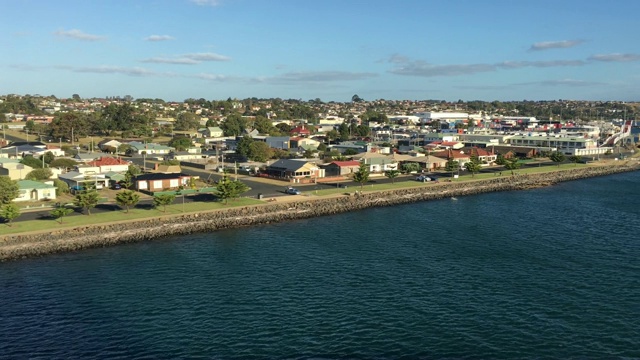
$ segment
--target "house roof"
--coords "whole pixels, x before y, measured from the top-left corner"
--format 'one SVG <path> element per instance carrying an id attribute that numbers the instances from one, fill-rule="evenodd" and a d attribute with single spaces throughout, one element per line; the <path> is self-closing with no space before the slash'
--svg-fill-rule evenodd
<path id="1" fill-rule="evenodd" d="M 108 157 L 102 157 L 98 158 L 93 161 L 90 162 L 86 165 L 94 166 L 98 166 L 119 165 L 126 165 L 130 164 L 126 161 L 119 158 L 110 157 L 106 156 Z"/>
<path id="2" fill-rule="evenodd" d="M 19 189 L 55 189 L 56 187 L 52 185 L 43 183 L 41 182 L 29 180 L 19 180 L 18 183 Z"/>
<path id="3" fill-rule="evenodd" d="M 309 163 L 310 162 L 287 159 L 281 159 L 268 166 L 268 168 L 276 169 L 280 169 L 292 171 L 295 171 L 309 164 Z"/>
<path id="4" fill-rule="evenodd" d="M 457 159 L 465 159 L 470 158 L 470 155 L 462 152 L 458 150 L 444 150 L 446 151 L 442 151 L 434 153 L 431 155 L 438 157 L 446 159 L 450 158 Z"/>
<path id="5" fill-rule="evenodd" d="M 136 182 L 137 181 L 142 180 L 156 180 L 175 179 L 184 177 L 188 177 L 191 176 L 183 173 L 148 173 L 146 174 L 142 174 L 135 177 Z"/>
<path id="6" fill-rule="evenodd" d="M 330 164 L 335 164 L 340 167 L 356 166 L 360 166 L 361 163 L 358 161 L 353 160 L 351 161 L 334 161 Z"/>

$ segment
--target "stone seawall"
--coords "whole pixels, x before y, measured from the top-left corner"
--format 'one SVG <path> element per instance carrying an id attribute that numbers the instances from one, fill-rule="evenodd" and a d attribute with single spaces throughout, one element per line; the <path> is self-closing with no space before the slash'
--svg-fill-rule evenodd
<path id="1" fill-rule="evenodd" d="M 180 235 L 277 222 L 336 214 L 373 207 L 387 206 L 452 197 L 500 191 L 522 190 L 552 185 L 561 182 L 638 170 L 637 166 L 614 165 L 574 169 L 548 173 L 496 177 L 491 179 L 456 183 L 429 184 L 423 187 L 357 194 L 351 193 L 347 196 L 332 197 L 291 202 L 275 203 L 174 216 L 162 216 L 157 218 L 137 220 L 106 225 L 89 225 L 44 233 L 7 235 L 0 238 L 0 261 L 59 252 L 74 251 L 87 248 L 107 246 L 122 243 L 155 239 L 172 235 Z"/>

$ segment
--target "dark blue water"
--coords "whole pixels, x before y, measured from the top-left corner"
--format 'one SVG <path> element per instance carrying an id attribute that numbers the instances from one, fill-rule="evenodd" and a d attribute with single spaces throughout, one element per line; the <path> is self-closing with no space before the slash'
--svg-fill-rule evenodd
<path id="1" fill-rule="evenodd" d="M 148 242 L 0 264 L 0 359 L 175 358 L 264 359 L 289 358 L 640 358 L 640 172 L 566 183 L 538 190 L 491 194 L 362 211 L 330 217 Z"/>

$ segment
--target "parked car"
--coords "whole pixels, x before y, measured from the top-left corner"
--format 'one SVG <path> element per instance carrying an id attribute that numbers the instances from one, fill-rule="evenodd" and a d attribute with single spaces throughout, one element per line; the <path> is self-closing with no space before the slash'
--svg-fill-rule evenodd
<path id="1" fill-rule="evenodd" d="M 286 194 L 295 195 L 299 195 L 302 193 L 298 190 L 290 187 L 291 188 L 287 188 L 285 191 Z"/>
<path id="2" fill-rule="evenodd" d="M 114 190 L 118 190 L 122 189 L 122 186 L 120 184 L 116 183 L 115 183 L 110 187 Z"/>
<path id="3" fill-rule="evenodd" d="M 427 182 L 427 181 L 431 181 L 432 179 L 430 177 L 423 175 L 419 175 L 421 176 L 416 177 L 416 181 Z"/>

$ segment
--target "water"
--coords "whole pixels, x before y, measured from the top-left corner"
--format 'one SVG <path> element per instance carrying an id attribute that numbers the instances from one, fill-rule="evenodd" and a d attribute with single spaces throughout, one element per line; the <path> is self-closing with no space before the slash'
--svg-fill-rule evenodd
<path id="1" fill-rule="evenodd" d="M 640 172 L 559 184 L 553 187 L 519 192 L 497 193 L 362 211 L 328 217 L 98 249 L 0 264 L 0 359 L 48 358 L 83 359 L 91 358 L 154 359 L 197 358 L 244 359 L 305 358 L 640 358 L 640 250 L 639 227 Z"/>

